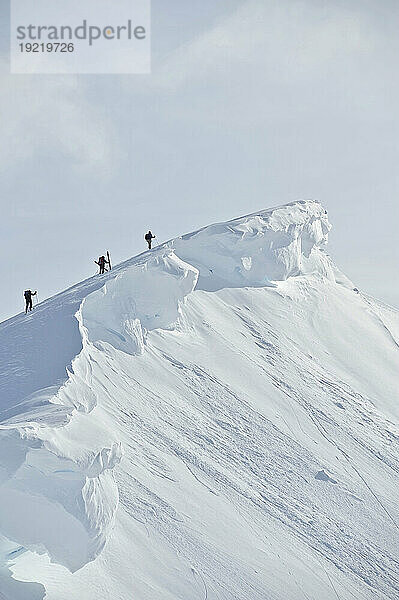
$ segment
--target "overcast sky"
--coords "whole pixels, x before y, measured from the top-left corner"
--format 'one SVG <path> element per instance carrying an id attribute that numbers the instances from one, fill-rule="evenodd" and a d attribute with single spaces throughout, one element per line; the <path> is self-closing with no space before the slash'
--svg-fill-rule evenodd
<path id="1" fill-rule="evenodd" d="M 207 224 L 302 198 L 317 198 L 327 207 L 333 227 L 329 250 L 337 263 L 357 286 L 399 307 L 398 248 L 398 110 L 399 3 L 395 0 L 152 0 L 153 75 L 51 76 L 10 75 L 8 60 L 8 2 L 2 1 L 0 79 L 0 174 L 1 178 L 0 265 L 0 320 L 22 310 L 22 291 L 27 288 L 38 289 L 41 300 L 96 272 L 93 260 L 109 248 L 116 263 L 144 249 L 143 233 L 151 227 L 161 241 Z"/>

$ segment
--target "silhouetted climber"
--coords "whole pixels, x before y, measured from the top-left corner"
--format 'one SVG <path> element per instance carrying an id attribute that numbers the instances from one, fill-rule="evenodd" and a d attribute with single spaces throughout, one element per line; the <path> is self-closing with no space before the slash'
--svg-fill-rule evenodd
<path id="1" fill-rule="evenodd" d="M 25 314 L 29 311 L 27 310 L 31 311 L 33 307 L 32 301 L 32 297 L 36 295 L 37 295 L 37 291 L 33 292 L 31 290 L 27 290 L 24 292 L 25 304 L 26 302 L 25 310 Z"/>
<path id="2" fill-rule="evenodd" d="M 110 265 L 110 260 L 107 260 L 104 255 L 99 257 L 98 261 L 94 261 L 99 267 L 99 274 L 104 274 L 105 270 L 105 266 L 106 264 Z"/>
<path id="3" fill-rule="evenodd" d="M 155 239 L 156 236 L 153 235 L 151 231 L 148 231 L 148 233 L 146 233 L 144 237 L 148 244 L 148 248 L 151 249 L 152 247 L 152 240 Z"/>

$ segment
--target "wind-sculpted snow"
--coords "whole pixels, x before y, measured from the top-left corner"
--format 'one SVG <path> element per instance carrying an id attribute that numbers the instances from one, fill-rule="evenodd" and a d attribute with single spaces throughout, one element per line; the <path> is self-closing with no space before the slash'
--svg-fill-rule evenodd
<path id="1" fill-rule="evenodd" d="M 130 354 L 142 353 L 144 349 L 144 340 L 146 332 L 159 328 L 169 328 L 178 320 L 181 305 L 185 297 L 194 290 L 199 272 L 193 267 L 183 262 L 170 250 L 165 250 L 147 260 L 144 264 L 129 268 L 105 285 L 98 291 L 85 298 L 82 304 L 80 315 L 84 338 L 100 347 L 104 341 Z"/>
<path id="2" fill-rule="evenodd" d="M 357 292 L 324 251 L 330 226 L 324 209 L 316 202 L 302 201 L 199 230 L 130 260 L 103 276 L 96 276 L 39 305 L 30 316 L 21 315 L 0 325 L 1 393 L 0 412 L 0 596 L 10 600 L 131 600 L 266 600 L 396 599 L 399 593 L 398 512 L 397 494 L 399 469 L 398 391 L 399 313 Z"/>
<path id="3" fill-rule="evenodd" d="M 171 250 L 165 249 L 141 264 L 128 266 L 99 288 L 84 297 L 75 316 L 76 326 L 71 318 L 81 298 L 81 289 L 70 291 L 69 317 L 64 313 L 62 320 L 66 325 L 59 344 L 65 344 L 75 356 L 68 356 L 64 381 L 35 391 L 26 398 L 17 394 L 24 386 L 30 390 L 28 381 L 16 383 L 16 390 L 5 360 L 3 370 L 4 377 L 0 434 L 2 477 L 0 481 L 0 530 L 5 538 L 37 552 L 47 552 L 52 559 L 74 571 L 95 558 L 102 549 L 112 526 L 118 502 L 118 494 L 112 471 L 123 455 L 120 443 L 112 440 L 96 418 L 97 394 L 93 378 L 92 364 L 96 349 L 107 343 L 132 354 L 143 352 L 145 333 L 157 327 L 169 328 L 178 319 L 183 298 L 195 288 L 198 271 L 177 258 Z M 43 309 L 35 314 L 3 324 L 3 338 L 22 329 L 34 330 L 37 336 L 33 343 L 38 344 L 39 332 L 49 323 L 43 323 Z M 35 374 L 36 381 L 50 381 L 51 373 L 45 373 L 47 368 L 52 369 L 54 357 L 46 350 L 41 357 L 40 373 Z M 80 441 L 54 429 L 62 426 L 71 431 L 86 428 Z M 53 312 L 66 304 L 56 297 Z M 82 335 L 77 342 L 75 331 L 78 324 Z M 56 346 L 48 331 L 50 351 Z M 91 414 L 91 421 L 84 425 L 84 414 Z M 100 445 L 108 438 L 109 447 Z M 90 441 L 91 434 L 95 439 L 94 446 Z M 17 357 L 7 357 L 10 362 Z M 23 345 L 22 335 L 18 341 Z M 58 364 L 57 373 L 62 372 Z M 69 438 L 65 446 L 65 435 Z"/>
<path id="4" fill-rule="evenodd" d="M 207 227 L 194 233 L 177 238 L 171 244 L 181 258 L 198 267 L 200 274 L 199 288 L 211 291 L 225 287 L 262 286 L 273 285 L 272 281 L 282 281 L 289 277 L 307 273 L 317 272 L 326 277 L 334 279 L 333 269 L 330 259 L 321 251 L 327 242 L 330 228 L 326 212 L 319 203 L 310 201 L 300 201 L 290 205 Z"/>

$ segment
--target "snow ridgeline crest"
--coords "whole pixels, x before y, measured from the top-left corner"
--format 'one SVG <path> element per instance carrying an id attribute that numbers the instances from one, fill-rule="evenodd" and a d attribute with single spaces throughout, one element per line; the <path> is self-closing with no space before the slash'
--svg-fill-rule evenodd
<path id="1" fill-rule="evenodd" d="M 82 342 L 71 359 L 72 368 L 67 369 L 67 379 L 20 399 L 0 423 L 0 445 L 14 458 L 4 459 L 0 485 L 0 538 L 9 542 L 40 553 L 46 552 L 52 560 L 74 571 L 95 558 L 101 552 L 112 527 L 118 503 L 118 492 L 112 471 L 122 458 L 121 443 L 112 439 L 112 425 L 105 425 L 92 384 L 92 365 L 99 357 L 120 351 L 132 356 L 144 353 L 147 333 L 155 329 L 172 329 L 178 324 L 185 298 L 196 289 L 214 291 L 224 287 L 271 286 L 288 277 L 315 274 L 336 281 L 338 272 L 322 248 L 327 242 L 330 226 L 325 209 L 316 201 L 299 201 L 291 204 L 207 227 L 176 239 L 119 266 L 102 279 L 98 277 L 78 286 L 78 311 L 70 299 L 73 289 L 46 302 L 44 310 L 55 302 L 77 319 Z M 107 440 L 108 446 L 93 447 L 93 439 Z M 24 415 L 33 405 L 35 409 L 34 417 Z M 22 318 L 18 327 L 23 328 L 27 325 Z"/>
<path id="2" fill-rule="evenodd" d="M 289 277 L 311 273 L 316 273 L 333 280 L 336 269 L 329 258 L 321 251 L 328 241 L 328 234 L 331 228 L 326 212 L 318 201 L 298 201 L 287 205 L 206 227 L 198 231 L 173 240 L 169 245 L 182 259 L 198 268 L 200 275 L 199 288 L 205 290 L 214 291 L 223 287 L 268 286 L 274 281 L 283 281 Z"/>
<path id="3" fill-rule="evenodd" d="M 179 259 L 171 249 L 165 249 L 151 257 L 141 266 L 128 269 L 106 284 L 100 289 L 84 299 L 77 317 L 80 324 L 84 347 L 91 344 L 102 350 L 106 343 L 131 355 L 143 353 L 145 345 L 145 336 L 147 332 L 156 329 L 168 329 L 178 321 L 184 298 L 194 290 L 198 279 L 198 270 Z"/>
<path id="4" fill-rule="evenodd" d="M 101 288 L 84 299 L 77 315 L 83 340 L 86 344 L 90 342 L 102 350 L 104 342 L 129 354 L 144 353 L 146 332 L 156 329 L 168 329 L 174 326 L 178 320 L 185 297 L 196 289 L 215 291 L 223 287 L 275 286 L 275 281 L 284 281 L 287 277 L 316 273 L 331 280 L 336 280 L 337 270 L 330 259 L 321 249 L 327 244 L 330 227 L 326 212 L 317 201 L 299 201 L 291 204 L 222 223 L 209 226 L 166 243 L 156 250 L 140 265 L 127 269 L 108 282 Z"/>

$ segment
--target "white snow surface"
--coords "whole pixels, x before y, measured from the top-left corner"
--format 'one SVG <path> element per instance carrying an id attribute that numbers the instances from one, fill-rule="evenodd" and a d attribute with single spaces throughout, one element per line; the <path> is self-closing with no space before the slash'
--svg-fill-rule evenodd
<path id="1" fill-rule="evenodd" d="M 169 242 L 124 263 L 102 276 L 95 276 L 36 306 L 31 315 L 22 314 L 0 324 L 0 598 L 8 600 L 355 600 L 399 599 L 399 426 L 399 313 L 356 290 L 324 251 L 330 227 L 325 209 L 316 201 L 301 201 L 211 226 Z"/>

